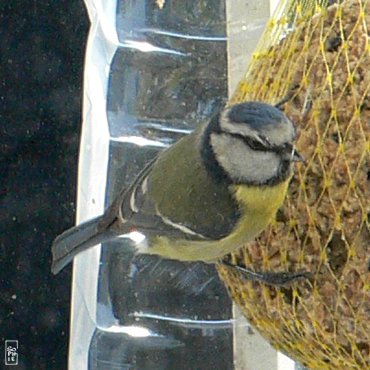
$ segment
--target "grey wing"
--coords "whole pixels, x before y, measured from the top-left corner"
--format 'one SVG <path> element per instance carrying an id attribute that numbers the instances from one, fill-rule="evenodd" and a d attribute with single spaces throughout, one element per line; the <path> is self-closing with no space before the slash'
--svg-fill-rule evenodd
<path id="1" fill-rule="evenodd" d="M 148 177 L 156 161 L 156 157 L 141 171 L 132 185 L 127 188 L 119 198 L 120 213 L 124 220 L 125 228 L 134 231 L 139 231 L 147 235 L 161 235 L 176 238 L 184 238 L 190 240 L 204 240 L 208 238 L 197 231 L 182 224 L 173 222 L 159 213 L 153 200 L 149 198 L 147 189 L 148 185 Z"/>

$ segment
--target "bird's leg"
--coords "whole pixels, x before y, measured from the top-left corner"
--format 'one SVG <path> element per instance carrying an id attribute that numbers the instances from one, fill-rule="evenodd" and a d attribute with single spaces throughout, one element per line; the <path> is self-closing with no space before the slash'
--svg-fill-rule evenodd
<path id="1" fill-rule="evenodd" d="M 288 272 L 259 272 L 253 271 L 247 268 L 232 264 L 231 262 L 224 260 L 221 262 L 226 266 L 234 268 L 238 271 L 244 276 L 246 280 L 252 281 L 256 281 L 270 285 L 277 286 L 281 286 L 303 279 L 307 279 L 312 278 L 312 274 L 308 271 Z"/>

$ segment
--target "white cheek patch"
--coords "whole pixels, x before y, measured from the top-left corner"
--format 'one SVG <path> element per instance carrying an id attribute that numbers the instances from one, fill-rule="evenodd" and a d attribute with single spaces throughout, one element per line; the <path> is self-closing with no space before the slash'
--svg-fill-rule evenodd
<path id="1" fill-rule="evenodd" d="M 280 163 L 280 159 L 274 152 L 268 151 L 259 151 L 251 149 L 242 139 L 225 134 L 217 134 L 213 133 L 211 136 L 211 144 L 217 160 L 226 173 L 236 182 L 255 183 L 265 183 L 269 180 L 277 176 Z"/>

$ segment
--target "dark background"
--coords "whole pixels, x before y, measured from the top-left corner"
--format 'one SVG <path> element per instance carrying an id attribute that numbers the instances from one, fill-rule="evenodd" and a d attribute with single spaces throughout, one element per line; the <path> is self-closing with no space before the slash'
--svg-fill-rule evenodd
<path id="1" fill-rule="evenodd" d="M 67 268 L 56 277 L 50 274 L 50 245 L 56 235 L 74 223 L 76 183 L 79 138 L 81 122 L 82 78 L 85 47 L 89 23 L 83 0 L 46 1 L 14 0 L 0 2 L 0 262 L 0 282 L 1 286 L 0 313 L 1 369 L 3 365 L 5 339 L 15 339 L 19 341 L 19 365 L 11 368 L 18 369 L 65 369 L 67 365 L 71 268 Z"/>

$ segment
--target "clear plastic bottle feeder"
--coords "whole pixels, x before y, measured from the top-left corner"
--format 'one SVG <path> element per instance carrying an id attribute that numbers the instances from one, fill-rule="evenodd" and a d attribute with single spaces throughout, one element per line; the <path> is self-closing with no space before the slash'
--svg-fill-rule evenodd
<path id="1" fill-rule="evenodd" d="M 121 188 L 131 183 L 140 170 L 153 156 L 193 130 L 199 123 L 207 119 L 225 104 L 242 73 L 273 8 L 269 1 L 181 0 L 144 0 L 128 1 L 106 0 L 85 0 L 91 21 L 91 26 L 86 55 L 83 122 L 78 187 L 78 223 L 102 213 Z M 91 249 L 74 259 L 69 369 L 141 369 L 175 370 L 186 369 L 293 369 L 295 364 L 278 354 L 253 331 L 243 317 L 238 314 L 219 279 L 214 266 L 201 263 L 183 263 L 165 260 L 155 256 L 134 255 L 134 246 L 144 235 L 133 233 Z"/>

